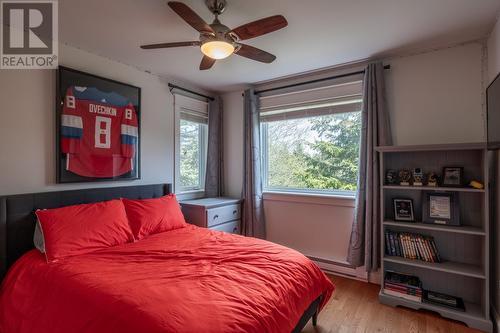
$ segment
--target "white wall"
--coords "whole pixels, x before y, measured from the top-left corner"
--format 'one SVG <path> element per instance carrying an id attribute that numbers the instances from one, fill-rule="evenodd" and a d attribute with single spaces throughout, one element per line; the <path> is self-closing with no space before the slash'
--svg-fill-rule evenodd
<path id="1" fill-rule="evenodd" d="M 476 142 L 485 141 L 485 120 L 482 108 L 482 45 L 477 43 L 411 56 L 399 58 L 390 61 L 391 68 L 386 74 L 387 98 L 394 143 L 398 145 L 415 144 Z"/>
<path id="2" fill-rule="evenodd" d="M 244 122 L 243 113 L 243 99 L 241 91 L 227 93 L 222 95 L 223 100 L 224 120 L 223 132 L 224 142 L 224 167 L 225 195 L 233 197 L 241 197 L 242 193 L 243 161 L 243 126 Z"/>
<path id="3" fill-rule="evenodd" d="M 492 246 L 494 250 L 493 259 L 495 266 L 493 269 L 494 281 L 492 290 L 493 298 L 492 304 L 495 313 L 497 329 L 500 325 L 500 262 L 499 257 L 500 247 L 499 243 L 500 237 L 500 229 L 499 225 L 500 211 L 500 205 L 498 201 L 500 198 L 500 156 L 498 151 L 491 154 L 494 161 L 495 168 L 492 171 L 496 172 L 495 176 L 496 180 L 495 196 L 494 197 L 497 201 L 496 205 L 494 205 L 494 216 L 495 220 L 492 225 L 492 231 L 494 236 L 494 240 Z M 487 85 L 492 82 L 495 77 L 500 73 L 500 18 L 496 23 L 487 41 L 488 57 L 488 76 Z"/>
<path id="4" fill-rule="evenodd" d="M 496 23 L 489 37 L 487 42 L 488 54 L 488 83 L 492 82 L 495 77 L 500 73 L 500 17 Z"/>
<path id="5" fill-rule="evenodd" d="M 476 43 L 390 60 L 391 69 L 386 71 L 387 97 L 395 144 L 409 144 L 474 142 L 483 141 L 485 136 L 481 96 L 482 88 L 482 50 L 480 44 Z M 353 213 L 354 200 L 322 199 L 316 200 L 306 197 L 296 197 L 288 195 L 266 195 L 264 200 L 267 234 L 269 240 L 289 246 L 309 255 L 335 262 L 344 262 L 347 255 L 347 250 Z M 233 195 L 240 195 L 243 175 L 242 169 L 243 151 L 243 107 L 241 91 L 225 94 L 225 145 L 226 193 Z"/>
<path id="6" fill-rule="evenodd" d="M 264 193 L 264 203 L 267 239 L 301 251 L 305 255 L 320 259 L 326 262 L 325 268 L 332 264 L 346 266 L 347 249 L 349 244 L 353 216 L 354 200 L 350 198 L 321 197 L 321 198 L 304 195 Z M 343 271 L 344 273 L 355 274 L 352 270 Z"/>
<path id="7" fill-rule="evenodd" d="M 0 70 L 0 99 L 2 103 L 0 111 L 0 195 L 79 188 L 173 182 L 173 99 L 168 89 L 167 82 L 157 77 L 123 64 L 64 45 L 59 46 L 59 64 L 137 86 L 142 87 L 141 106 L 141 180 L 131 181 L 62 185 L 55 184 L 56 175 L 55 146 L 55 70 Z"/>

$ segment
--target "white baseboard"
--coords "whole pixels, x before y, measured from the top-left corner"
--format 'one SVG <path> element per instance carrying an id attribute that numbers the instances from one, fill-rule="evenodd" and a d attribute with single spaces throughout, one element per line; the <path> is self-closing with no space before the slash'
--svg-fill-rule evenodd
<path id="1" fill-rule="evenodd" d="M 378 270 L 374 272 L 370 272 L 368 277 L 368 281 L 371 283 L 381 285 L 381 275 L 380 270 Z"/>

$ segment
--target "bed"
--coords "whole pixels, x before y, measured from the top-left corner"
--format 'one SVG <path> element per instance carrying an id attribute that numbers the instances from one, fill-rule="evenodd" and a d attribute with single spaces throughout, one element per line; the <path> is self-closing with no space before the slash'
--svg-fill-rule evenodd
<path id="1" fill-rule="evenodd" d="M 330 297 L 334 289 L 332 284 L 316 265 L 299 253 L 285 247 L 262 240 L 214 231 L 190 225 L 183 228 L 155 234 L 139 241 L 103 249 L 57 262 L 47 264 L 43 255 L 33 248 L 34 210 L 41 208 L 51 208 L 121 198 L 139 199 L 159 197 L 170 192 L 170 185 L 137 186 L 29 194 L 0 198 L 0 262 L 3 274 L 10 268 L 2 283 L 0 294 L 0 331 L 4 333 L 27 332 L 122 332 L 300 332 L 311 317 L 315 323 L 317 314 Z"/>

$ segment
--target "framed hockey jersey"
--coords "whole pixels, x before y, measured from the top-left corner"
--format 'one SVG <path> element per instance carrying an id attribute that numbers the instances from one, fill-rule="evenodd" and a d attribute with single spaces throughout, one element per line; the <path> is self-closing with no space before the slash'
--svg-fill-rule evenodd
<path id="1" fill-rule="evenodd" d="M 60 66 L 58 70 L 56 103 L 57 107 L 56 123 L 57 133 L 57 179 L 59 183 L 96 181 L 105 180 L 129 180 L 140 179 L 140 88 L 130 85 Z"/>

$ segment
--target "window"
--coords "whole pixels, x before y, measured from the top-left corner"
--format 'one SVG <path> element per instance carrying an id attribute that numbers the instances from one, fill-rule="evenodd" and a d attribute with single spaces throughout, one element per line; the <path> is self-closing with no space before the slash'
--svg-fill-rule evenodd
<path id="1" fill-rule="evenodd" d="M 206 162 L 208 127 L 208 108 L 207 103 L 180 95 L 175 95 L 175 101 L 176 147 L 175 151 L 176 171 L 175 190 L 178 193 L 195 192 L 201 192 L 204 190 Z"/>
<path id="2" fill-rule="evenodd" d="M 263 182 L 265 190 L 321 193 L 345 195 L 354 195 L 357 186 L 360 132 L 361 128 L 361 81 L 277 96 L 261 97 L 261 108 L 260 113 L 262 142 Z"/>

